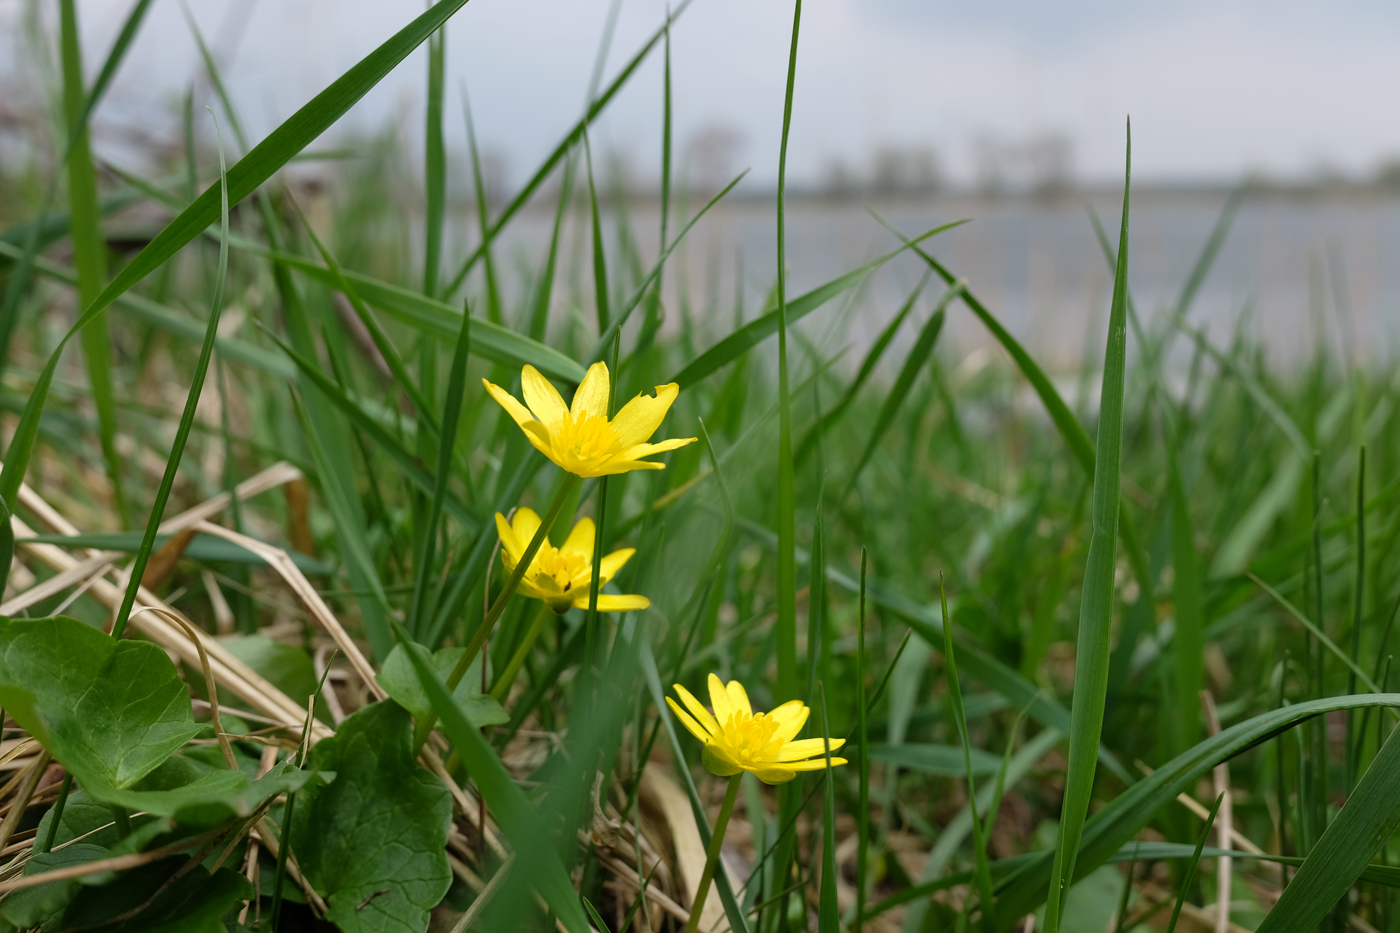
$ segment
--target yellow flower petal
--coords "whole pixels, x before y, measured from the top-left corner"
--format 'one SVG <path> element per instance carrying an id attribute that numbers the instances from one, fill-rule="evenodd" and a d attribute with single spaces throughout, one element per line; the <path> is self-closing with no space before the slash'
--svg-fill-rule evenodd
<path id="1" fill-rule="evenodd" d="M 568 409 L 559 393 L 549 381 L 532 366 L 527 364 L 522 371 L 522 393 L 525 403 L 538 421 L 545 425 L 554 425 L 568 415 Z"/>
<path id="2" fill-rule="evenodd" d="M 635 553 L 635 548 L 624 548 L 604 556 L 600 562 L 600 585 L 610 581 Z"/>
<path id="3" fill-rule="evenodd" d="M 497 512 L 495 517 L 497 530 L 502 544 L 504 562 L 508 570 L 512 571 L 526 548 L 526 542 L 520 542 L 514 531 L 502 513 Z"/>
<path id="4" fill-rule="evenodd" d="M 753 716 L 751 704 L 745 690 L 740 682 L 736 680 L 732 680 L 725 686 L 730 700 L 736 710 L 742 712 L 745 717 Z"/>
<path id="5" fill-rule="evenodd" d="M 650 606 L 650 601 L 644 596 L 628 594 L 616 594 L 598 593 L 598 612 L 622 612 L 646 609 Z M 574 605 L 579 608 L 587 609 L 588 601 L 588 592 L 585 588 L 580 596 L 575 599 Z"/>
<path id="6" fill-rule="evenodd" d="M 765 784 L 773 785 L 787 783 L 794 779 L 796 775 L 795 771 L 785 766 L 769 766 L 750 770 Z"/>
<path id="7" fill-rule="evenodd" d="M 715 718 L 720 724 L 726 724 L 735 710 L 735 706 L 723 683 L 716 674 L 710 672 L 707 682 Z"/>
<path id="8" fill-rule="evenodd" d="M 660 470 L 665 468 L 665 463 L 641 460 L 627 460 L 613 459 L 601 466 L 593 468 L 587 475 L 592 476 L 600 476 L 615 475 L 641 469 Z"/>
<path id="9" fill-rule="evenodd" d="M 658 429 L 678 394 L 678 383 L 655 387 L 656 396 L 640 394 L 625 405 L 614 417 L 612 423 L 622 447 L 627 448 L 643 443 Z"/>
<path id="10" fill-rule="evenodd" d="M 488 392 L 511 416 L 515 422 L 523 428 L 529 423 L 536 420 L 534 415 L 523 405 L 505 390 L 483 378 L 483 383 Z"/>
<path id="11" fill-rule="evenodd" d="M 589 367 L 584 379 L 580 384 L 573 398 L 570 412 L 576 420 L 585 415 L 594 415 L 606 419 L 608 414 L 608 401 L 610 385 L 610 378 L 606 364 L 600 361 Z"/>
<path id="12" fill-rule="evenodd" d="M 519 543 L 519 552 L 522 556 L 541 525 L 541 521 L 538 515 L 530 508 L 523 507 L 516 510 L 512 523 L 512 528 Z"/>
<path id="13" fill-rule="evenodd" d="M 587 561 L 590 568 L 592 559 L 595 539 L 595 526 L 592 519 L 585 517 L 576 524 L 566 540 L 559 548 L 560 554 L 572 554 L 581 556 Z"/>
<path id="14" fill-rule="evenodd" d="M 823 757 L 804 761 L 784 763 L 782 767 L 798 771 L 813 771 L 825 769 L 827 765 L 827 760 Z M 846 759 L 837 757 L 831 757 L 831 766 L 836 767 L 848 763 Z"/>
<path id="15" fill-rule="evenodd" d="M 667 704 L 680 722 L 693 735 L 703 742 L 710 741 L 710 735 L 670 697 L 666 697 Z"/>
<path id="16" fill-rule="evenodd" d="M 786 742 L 779 751 L 777 757 L 780 762 L 793 762 L 815 756 L 821 756 L 824 761 L 826 742 L 822 737 Z M 840 738 L 831 738 L 830 747 L 833 752 L 845 744 L 845 740 Z"/>
<path id="17" fill-rule="evenodd" d="M 713 736 L 720 732 L 719 726 L 715 719 L 693 695 L 681 685 L 675 683 L 674 688 L 686 707 L 699 723 Z"/>
<path id="18" fill-rule="evenodd" d="M 785 741 L 791 741 L 804 727 L 810 714 L 810 709 L 798 701 L 791 701 L 769 714 L 779 719 L 780 725 L 774 737 Z M 788 707 L 796 707 L 790 712 L 783 712 Z"/>
<path id="19" fill-rule="evenodd" d="M 533 446 L 551 460 L 555 460 L 551 436 L 547 428 L 536 420 L 521 425 L 524 434 Z"/>
<path id="20" fill-rule="evenodd" d="M 693 438 L 676 438 L 665 440 L 655 444 L 645 443 L 639 443 L 625 449 L 617 457 L 633 460 L 685 446 L 698 440 Z"/>

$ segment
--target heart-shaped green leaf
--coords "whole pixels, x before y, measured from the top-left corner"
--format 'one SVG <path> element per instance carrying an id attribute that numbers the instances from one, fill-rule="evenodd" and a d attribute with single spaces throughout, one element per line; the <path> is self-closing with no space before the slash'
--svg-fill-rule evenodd
<path id="1" fill-rule="evenodd" d="M 343 720 L 336 735 L 315 745 L 310 761 L 313 768 L 338 772 L 334 783 L 306 790 L 295 799 L 290 839 L 303 873 L 330 906 L 327 918 L 348 933 L 420 933 L 428 927 L 429 911 L 443 899 L 452 879 L 445 849 L 452 808 L 447 790 L 439 780 L 416 765 L 411 748 L 409 715 L 396 704 L 380 701 Z"/>
<path id="2" fill-rule="evenodd" d="M 402 646 L 396 644 L 386 659 L 382 670 L 376 679 L 393 700 L 419 719 L 432 712 L 432 706 Z M 510 717 L 497 700 L 480 692 L 482 656 L 478 654 L 459 683 L 453 695 L 475 725 L 481 727 L 509 722 Z M 442 648 L 431 656 L 434 673 L 445 682 L 465 650 L 465 646 Z"/>
<path id="3" fill-rule="evenodd" d="M 153 644 L 114 639 L 72 618 L 56 617 L 38 620 L 0 619 L 0 704 L 95 796 L 130 788 L 153 771 L 202 729 L 193 719 L 188 692 L 167 655 Z"/>

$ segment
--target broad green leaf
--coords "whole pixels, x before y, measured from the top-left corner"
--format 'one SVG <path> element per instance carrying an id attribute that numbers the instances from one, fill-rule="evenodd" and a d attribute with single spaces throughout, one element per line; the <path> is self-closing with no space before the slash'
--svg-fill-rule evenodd
<path id="1" fill-rule="evenodd" d="M 966 773 L 963 751 L 961 747 L 935 744 L 891 744 L 887 745 L 872 745 L 869 749 L 869 755 L 872 761 L 879 761 L 922 773 L 951 777 L 963 777 Z M 970 748 L 973 773 L 978 776 L 997 773 L 1000 763 L 1000 758 L 980 749 Z"/>
<path id="2" fill-rule="evenodd" d="M 210 770 L 182 755 L 176 755 L 163 763 L 134 787 L 124 790 L 85 784 L 92 796 L 133 811 L 174 818 L 184 827 L 211 827 L 235 817 L 247 816 L 271 796 L 298 790 L 316 779 L 316 773 L 300 770 L 287 761 L 280 763 L 261 779 L 253 782 L 245 772 L 222 769 Z"/>
<path id="3" fill-rule="evenodd" d="M 491 747 L 433 671 L 426 650 L 410 641 L 400 625 L 395 624 L 396 634 L 444 730 L 456 746 L 465 766 L 472 775 L 482 796 L 514 850 L 519 861 L 533 872 L 533 885 L 569 933 L 585 933 L 588 925 L 576 892 L 553 846 L 551 835 L 538 814 Z"/>
<path id="4" fill-rule="evenodd" d="M 433 711 L 433 706 L 401 644 L 396 645 L 390 653 L 376 679 L 393 700 L 419 720 Z M 511 717 L 495 699 L 481 691 L 482 654 L 477 653 L 452 695 L 471 721 L 480 727 L 508 722 Z M 465 651 L 465 646 L 443 648 L 432 655 L 431 665 L 435 675 L 445 682 Z"/>
<path id="5" fill-rule="evenodd" d="M 411 751 L 409 714 L 392 703 L 381 702 L 365 707 L 343 721 L 335 734 L 314 746 L 309 767 L 338 774 L 334 783 L 302 791 L 293 812 L 290 840 L 304 875 L 329 904 L 328 919 L 348 933 L 423 933 L 430 913 L 447 892 L 452 876 L 445 850 L 452 808 L 448 791 L 437 778 L 417 767 Z"/>
<path id="6" fill-rule="evenodd" d="M 72 618 L 56 617 L 36 620 L 0 619 L 0 700 L 9 715 L 39 740 L 74 776 L 80 785 L 93 794 L 131 788 L 204 728 L 194 723 L 188 692 L 169 657 L 154 644 L 114 639 Z"/>
<path id="7" fill-rule="evenodd" d="M 261 635 L 227 637 L 220 639 L 221 646 L 235 657 L 242 661 L 280 690 L 295 703 L 304 707 L 310 695 L 318 692 L 318 681 L 312 657 L 302 648 L 273 640 Z"/>
<path id="8" fill-rule="evenodd" d="M 211 875 L 204 866 L 199 865 L 172 882 L 172 876 L 188 863 L 188 856 L 178 856 L 122 873 L 117 880 L 99 888 L 85 888 L 64 913 L 60 928 L 77 930 L 98 927 L 105 933 L 226 933 L 223 918 L 237 904 L 253 895 L 252 887 L 244 876 L 226 866 Z M 109 924 L 113 917 L 128 917 L 119 923 Z"/>
<path id="9" fill-rule="evenodd" d="M 1261 925 L 1258 933 L 1308 933 L 1319 928 L 1324 918 L 1368 867 L 1371 859 L 1400 826 L 1400 734 L 1394 729 L 1336 817 L 1322 835 Z"/>
<path id="10" fill-rule="evenodd" d="M 673 379 L 683 389 L 699 381 L 740 356 L 779 330 L 779 311 L 775 309 L 736 330 L 685 366 Z M 787 302 L 785 306 L 786 321 L 789 326 L 848 289 L 857 285 L 883 264 L 908 249 L 914 249 L 921 241 L 966 222 L 957 221 L 934 228 L 906 241 L 904 245 Z"/>

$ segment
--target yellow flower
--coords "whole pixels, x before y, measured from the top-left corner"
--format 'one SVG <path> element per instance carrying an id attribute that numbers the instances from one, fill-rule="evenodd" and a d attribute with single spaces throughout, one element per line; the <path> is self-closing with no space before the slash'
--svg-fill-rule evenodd
<path id="1" fill-rule="evenodd" d="M 820 738 L 794 740 L 808 719 L 810 709 L 800 701 L 792 700 L 767 713 L 753 713 L 745 690 L 737 680 L 724 684 L 712 672 L 707 679 L 714 716 L 681 685 L 673 685 L 690 714 L 668 696 L 667 703 L 686 728 L 705 744 L 703 762 L 707 770 L 719 776 L 731 776 L 747 770 L 769 785 L 790 782 L 798 771 L 813 771 L 827 767 L 826 750 L 827 740 Z M 834 751 L 844 745 L 845 739 L 829 739 L 830 749 Z M 831 757 L 832 766 L 848 763 L 844 758 Z"/>
<path id="2" fill-rule="evenodd" d="M 596 527 L 591 519 L 583 518 L 576 525 L 562 546 L 556 548 L 546 539 L 541 545 L 519 583 L 518 592 L 528 597 L 543 600 L 555 613 L 562 614 L 575 606 L 586 609 L 588 605 Z M 512 524 L 500 513 L 496 513 L 496 522 L 502 545 L 501 557 L 507 571 L 513 572 L 541 524 L 539 516 L 528 507 L 516 510 Z M 645 596 L 607 594 L 599 592 L 597 605 L 600 612 L 615 612 L 645 609 L 651 604 Z M 600 564 L 600 588 L 614 576 L 636 551 L 632 548 L 625 548 L 604 556 Z"/>
<path id="3" fill-rule="evenodd" d="M 664 469 L 663 463 L 639 459 L 695 442 L 696 438 L 666 440 L 656 444 L 645 443 L 660 425 L 679 392 L 677 383 L 657 387 L 654 398 L 639 394 L 609 420 L 607 415 L 610 381 L 607 366 L 600 361 L 589 368 L 572 401 L 572 407 L 567 407 L 557 389 L 530 364 L 522 367 L 523 404 L 507 392 L 483 378 L 487 391 L 513 418 L 536 448 L 562 469 L 582 477 L 604 476 L 640 469 Z"/>

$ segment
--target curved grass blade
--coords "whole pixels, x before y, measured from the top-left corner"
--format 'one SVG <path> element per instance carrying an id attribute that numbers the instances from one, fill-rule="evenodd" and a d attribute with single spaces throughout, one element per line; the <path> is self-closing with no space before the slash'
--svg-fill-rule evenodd
<path id="1" fill-rule="evenodd" d="M 1167 933 L 1174 933 L 1185 901 L 1194 881 L 1205 844 L 1224 798 L 1223 792 L 1215 800 L 1187 866 L 1187 870 L 1181 884 L 1171 917 L 1167 927 Z"/>
<path id="2" fill-rule="evenodd" d="M 947 306 L 963 292 L 963 285 L 959 283 L 951 287 L 940 300 L 934 312 L 922 328 L 893 385 L 884 399 L 865 447 L 849 479 L 838 504 L 846 500 L 883 437 L 890 427 L 913 386 L 918 375 L 930 358 L 945 321 Z"/>
<path id="3" fill-rule="evenodd" d="M 822 862 L 819 892 L 818 933 L 839 933 L 840 915 L 836 885 L 836 862 L 835 797 L 828 710 L 824 686 L 819 684 L 821 711 L 821 729 L 827 766 L 823 774 L 824 792 L 822 848 Z"/>
<path id="4" fill-rule="evenodd" d="M 1326 713 L 1371 707 L 1400 709 L 1400 694 L 1389 693 L 1325 698 L 1306 701 L 1276 709 L 1228 727 L 1176 757 L 1111 800 L 1085 824 L 1075 865 L 1075 881 L 1085 876 L 1104 863 L 1155 817 L 1158 810 L 1189 789 L 1215 766 L 1265 742 L 1303 722 Z M 1055 859 L 1054 851 L 1043 851 L 997 885 L 997 930 L 1008 930 L 1044 902 Z"/>
<path id="5" fill-rule="evenodd" d="M 577 894 L 557 854 L 550 844 L 551 834 L 492 748 L 433 672 L 423 647 L 414 643 L 400 624 L 392 622 L 394 633 L 413 667 L 443 729 L 454 744 L 497 823 L 513 847 L 522 865 L 530 865 L 536 889 L 569 933 L 587 933 L 588 923 Z"/>
<path id="6" fill-rule="evenodd" d="M 129 580 L 112 628 L 112 637 L 121 638 L 139 589 L 191 430 L 212 356 L 223 307 L 223 294 L 227 276 L 229 207 L 227 175 L 221 140 L 220 142 L 221 241 L 218 265 L 207 328 L 185 405 L 160 484 L 147 523 L 141 546 L 135 556 L 129 572 Z M 61 352 L 61 348 L 53 354 L 55 361 Z"/>
<path id="7" fill-rule="evenodd" d="M 779 317 L 776 309 L 736 330 L 686 365 L 673 379 L 683 390 L 731 362 L 778 331 Z M 912 239 L 904 238 L 906 244 L 785 303 L 785 321 L 790 324 L 800 319 L 843 292 L 857 285 L 883 264 L 906 250 L 917 248 L 915 244 L 967 222 L 959 220 L 929 230 Z"/>
<path id="8" fill-rule="evenodd" d="M 1400 826 L 1400 740 L 1393 730 L 1337 816 L 1324 832 L 1259 928 L 1259 933 L 1300 933 L 1317 929 L 1335 904 L 1370 865 L 1370 860 Z"/>
<path id="9" fill-rule="evenodd" d="M 375 441 L 377 448 L 388 455 L 418 490 L 433 496 L 439 483 L 420 465 L 415 456 L 404 447 L 401 442 L 376 419 L 368 414 L 346 394 L 342 388 L 324 374 L 317 366 L 275 335 L 268 332 L 303 374 L 338 408 L 345 412 L 355 426 Z M 476 533 L 481 527 L 479 521 L 455 495 L 449 492 L 444 497 L 444 508 L 470 533 Z"/>

